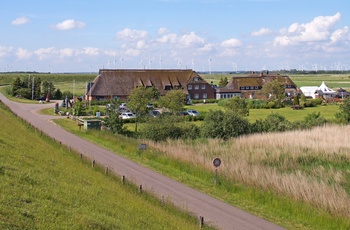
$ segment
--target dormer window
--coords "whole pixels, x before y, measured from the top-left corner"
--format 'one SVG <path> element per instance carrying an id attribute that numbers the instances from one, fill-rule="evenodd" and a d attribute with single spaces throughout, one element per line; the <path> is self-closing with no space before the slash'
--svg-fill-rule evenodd
<path id="1" fill-rule="evenodd" d="M 165 90 L 171 90 L 172 88 L 172 86 L 170 85 L 166 85 L 165 88 Z"/>
<path id="2" fill-rule="evenodd" d="M 195 77 L 192 79 L 196 82 L 199 81 L 199 77 Z"/>

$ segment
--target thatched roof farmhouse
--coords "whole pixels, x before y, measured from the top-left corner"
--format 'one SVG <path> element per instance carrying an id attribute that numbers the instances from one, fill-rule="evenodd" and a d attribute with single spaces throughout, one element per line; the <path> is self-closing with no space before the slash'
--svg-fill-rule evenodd
<path id="1" fill-rule="evenodd" d="M 105 69 L 101 69 L 98 76 L 95 78 L 93 82 L 88 84 L 86 95 L 86 100 L 108 100 L 117 97 L 122 100 L 126 100 L 133 89 L 140 86 L 150 87 L 154 87 L 159 90 L 160 95 L 164 95 L 171 90 L 176 89 L 182 89 L 186 94 L 188 99 L 213 99 L 215 96 L 215 89 L 209 84 L 198 74 L 195 71 L 189 70 L 137 70 L 121 69 L 117 70 Z"/>

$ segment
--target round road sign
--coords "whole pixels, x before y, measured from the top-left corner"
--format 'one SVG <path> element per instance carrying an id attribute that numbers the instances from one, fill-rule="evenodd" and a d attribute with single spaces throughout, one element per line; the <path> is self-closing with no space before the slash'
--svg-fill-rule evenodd
<path id="1" fill-rule="evenodd" d="M 216 158 L 213 160 L 213 164 L 215 167 L 219 167 L 221 164 L 221 159 L 220 158 Z"/>

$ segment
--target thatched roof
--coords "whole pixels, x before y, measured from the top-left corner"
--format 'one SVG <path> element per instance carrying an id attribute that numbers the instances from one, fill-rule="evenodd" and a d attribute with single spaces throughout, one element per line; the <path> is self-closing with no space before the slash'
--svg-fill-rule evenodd
<path id="1" fill-rule="evenodd" d="M 91 89 L 87 94 L 94 96 L 109 96 L 113 95 L 124 96 L 128 96 L 131 90 L 139 86 L 154 87 L 158 89 L 161 95 L 165 95 L 168 91 L 164 88 L 169 87 L 173 89 L 177 88 L 182 89 L 187 93 L 187 84 L 192 81 L 196 76 L 199 82 L 205 82 L 195 71 L 189 70 L 119 70 L 101 69 L 99 74 L 94 80 Z"/>
<path id="2" fill-rule="evenodd" d="M 252 86 L 258 86 L 262 87 L 265 84 L 274 81 L 276 78 L 281 84 L 286 85 L 296 86 L 294 82 L 287 76 L 283 76 L 278 74 L 270 74 L 266 75 L 262 74 L 251 74 L 253 75 L 243 76 L 237 76 L 232 77 L 232 78 L 224 88 L 229 89 L 239 90 L 241 88 L 239 87 Z"/>

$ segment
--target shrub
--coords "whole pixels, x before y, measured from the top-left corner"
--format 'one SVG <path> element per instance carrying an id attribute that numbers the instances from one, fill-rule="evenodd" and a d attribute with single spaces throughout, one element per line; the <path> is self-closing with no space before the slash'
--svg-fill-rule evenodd
<path id="1" fill-rule="evenodd" d="M 245 119 L 241 116 L 234 112 L 231 111 L 226 113 L 223 122 L 223 129 L 224 127 L 223 134 L 223 139 L 228 139 L 232 137 L 237 137 L 242 135 L 247 134 L 250 132 L 250 124 L 247 119 Z"/>
<path id="2" fill-rule="evenodd" d="M 216 110 L 214 111 L 210 110 L 205 117 L 200 129 L 201 135 L 201 136 L 211 138 L 223 138 L 224 135 L 223 132 L 224 129 L 223 126 L 224 112 L 220 110 Z"/>
<path id="3" fill-rule="evenodd" d="M 316 126 L 321 126 L 325 124 L 327 122 L 325 118 L 320 115 L 320 112 L 314 112 L 312 113 L 307 115 L 304 119 L 305 125 L 309 128 Z"/>
<path id="4" fill-rule="evenodd" d="M 274 108 L 276 108 L 276 103 L 272 101 L 268 102 L 265 106 L 265 108 L 269 109 Z"/>

